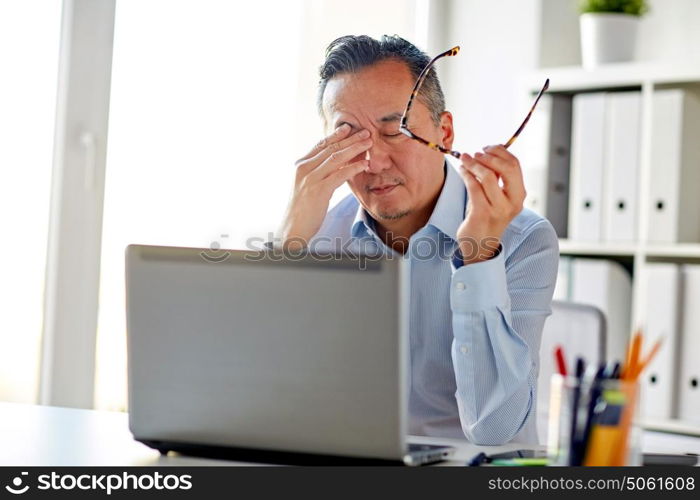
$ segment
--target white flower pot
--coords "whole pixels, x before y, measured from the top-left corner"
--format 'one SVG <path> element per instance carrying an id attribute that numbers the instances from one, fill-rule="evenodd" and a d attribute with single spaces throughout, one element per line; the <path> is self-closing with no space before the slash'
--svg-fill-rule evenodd
<path id="1" fill-rule="evenodd" d="M 606 63 L 630 61 L 634 58 L 639 17 L 621 13 L 585 13 L 580 16 L 580 23 L 582 58 L 584 68 L 593 68 Z"/>

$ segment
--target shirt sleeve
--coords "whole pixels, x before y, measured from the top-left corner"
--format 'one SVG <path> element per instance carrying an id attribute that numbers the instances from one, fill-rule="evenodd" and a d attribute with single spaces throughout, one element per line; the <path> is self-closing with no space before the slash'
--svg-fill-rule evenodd
<path id="1" fill-rule="evenodd" d="M 556 280 L 559 256 L 557 236 L 549 221 L 541 220 L 532 226 L 506 259 L 503 251 L 490 260 L 459 267 L 454 259 L 450 295 L 454 339 L 451 352 L 457 387 L 456 396 L 462 429 L 467 439 L 474 443 L 484 445 L 499 445 L 512 440 L 530 418 L 534 418 L 540 341 L 545 320 L 551 312 L 551 302 Z"/>

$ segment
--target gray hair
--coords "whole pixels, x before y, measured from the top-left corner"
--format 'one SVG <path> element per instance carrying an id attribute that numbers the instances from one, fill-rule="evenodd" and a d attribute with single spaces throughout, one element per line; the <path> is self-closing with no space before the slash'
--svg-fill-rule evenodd
<path id="1" fill-rule="evenodd" d="M 396 35 L 391 36 L 383 35 L 379 41 L 366 35 L 357 36 L 349 35 L 338 38 L 329 44 L 326 50 L 325 60 L 319 70 L 320 78 L 317 99 L 318 114 L 323 114 L 322 105 L 323 95 L 329 80 L 340 73 L 355 73 L 364 68 L 386 60 L 396 60 L 405 63 L 415 80 L 430 61 L 430 57 L 408 41 Z M 445 99 L 435 68 L 431 68 L 419 92 L 418 97 L 427 107 L 435 124 L 439 126 L 441 115 L 445 110 Z"/>

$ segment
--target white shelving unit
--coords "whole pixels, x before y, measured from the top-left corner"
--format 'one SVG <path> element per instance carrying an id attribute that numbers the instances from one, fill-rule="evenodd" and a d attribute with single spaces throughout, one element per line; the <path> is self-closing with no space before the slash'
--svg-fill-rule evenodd
<path id="1" fill-rule="evenodd" d="M 647 216 L 650 206 L 650 174 L 653 167 L 651 163 L 652 99 L 654 90 L 660 88 L 679 87 L 700 90 L 700 61 L 691 62 L 687 61 L 682 64 L 644 63 L 629 63 L 611 64 L 592 71 L 577 67 L 561 67 L 540 69 L 522 77 L 520 88 L 527 90 L 529 96 L 537 92 L 546 78 L 550 79 L 549 93 L 573 94 L 594 91 L 612 91 L 626 89 L 641 89 L 642 104 L 638 208 L 638 243 L 618 244 L 599 242 L 579 242 L 560 239 L 560 253 L 565 256 L 609 257 L 613 259 L 632 261 L 636 276 L 644 263 L 651 261 L 664 261 L 680 263 L 700 263 L 700 243 L 655 244 L 647 243 L 649 228 Z M 700 435 L 700 425 L 678 420 L 646 420 L 644 426 L 650 429 L 694 435 Z M 634 328 L 645 325 L 645 313 L 641 298 L 646 294 L 641 279 L 633 279 L 632 324 Z"/>
<path id="2" fill-rule="evenodd" d="M 628 257 L 633 257 L 637 251 L 637 246 L 626 244 L 600 243 L 588 242 L 577 242 L 566 239 L 559 239 L 560 251 L 561 255 L 576 255 L 605 256 Z"/>
<path id="3" fill-rule="evenodd" d="M 581 242 L 572 241 L 568 239 L 559 239 L 560 251 L 561 255 L 579 255 L 604 256 L 633 257 L 638 253 L 642 254 L 647 260 L 651 259 L 660 260 L 666 259 L 675 261 L 682 260 L 691 260 L 700 259 L 700 244 L 692 243 L 679 243 L 671 245 L 655 244 L 651 243 L 643 245 L 607 243 Z"/>
<path id="4" fill-rule="evenodd" d="M 694 83 L 700 83 L 700 60 L 696 61 L 686 61 L 682 64 L 658 63 L 623 63 L 609 64 L 593 70 L 586 70 L 579 66 L 544 68 L 531 73 L 524 77 L 524 85 L 530 92 L 538 92 L 545 78 L 550 78 L 549 92 L 564 92 L 575 93 L 594 90 L 611 90 L 628 87 L 638 87 Z"/>

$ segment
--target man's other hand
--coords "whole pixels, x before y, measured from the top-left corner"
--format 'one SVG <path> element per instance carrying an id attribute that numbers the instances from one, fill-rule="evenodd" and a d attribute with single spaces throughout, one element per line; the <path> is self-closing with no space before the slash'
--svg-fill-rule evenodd
<path id="1" fill-rule="evenodd" d="M 477 152 L 473 157 L 463 152 L 459 171 L 466 185 L 468 196 L 465 218 L 457 232 L 460 250 L 466 265 L 490 259 L 497 253 L 503 232 L 509 224 L 522 210 L 526 194 L 521 167 L 517 158 L 501 145 L 484 147 L 484 153 Z"/>

